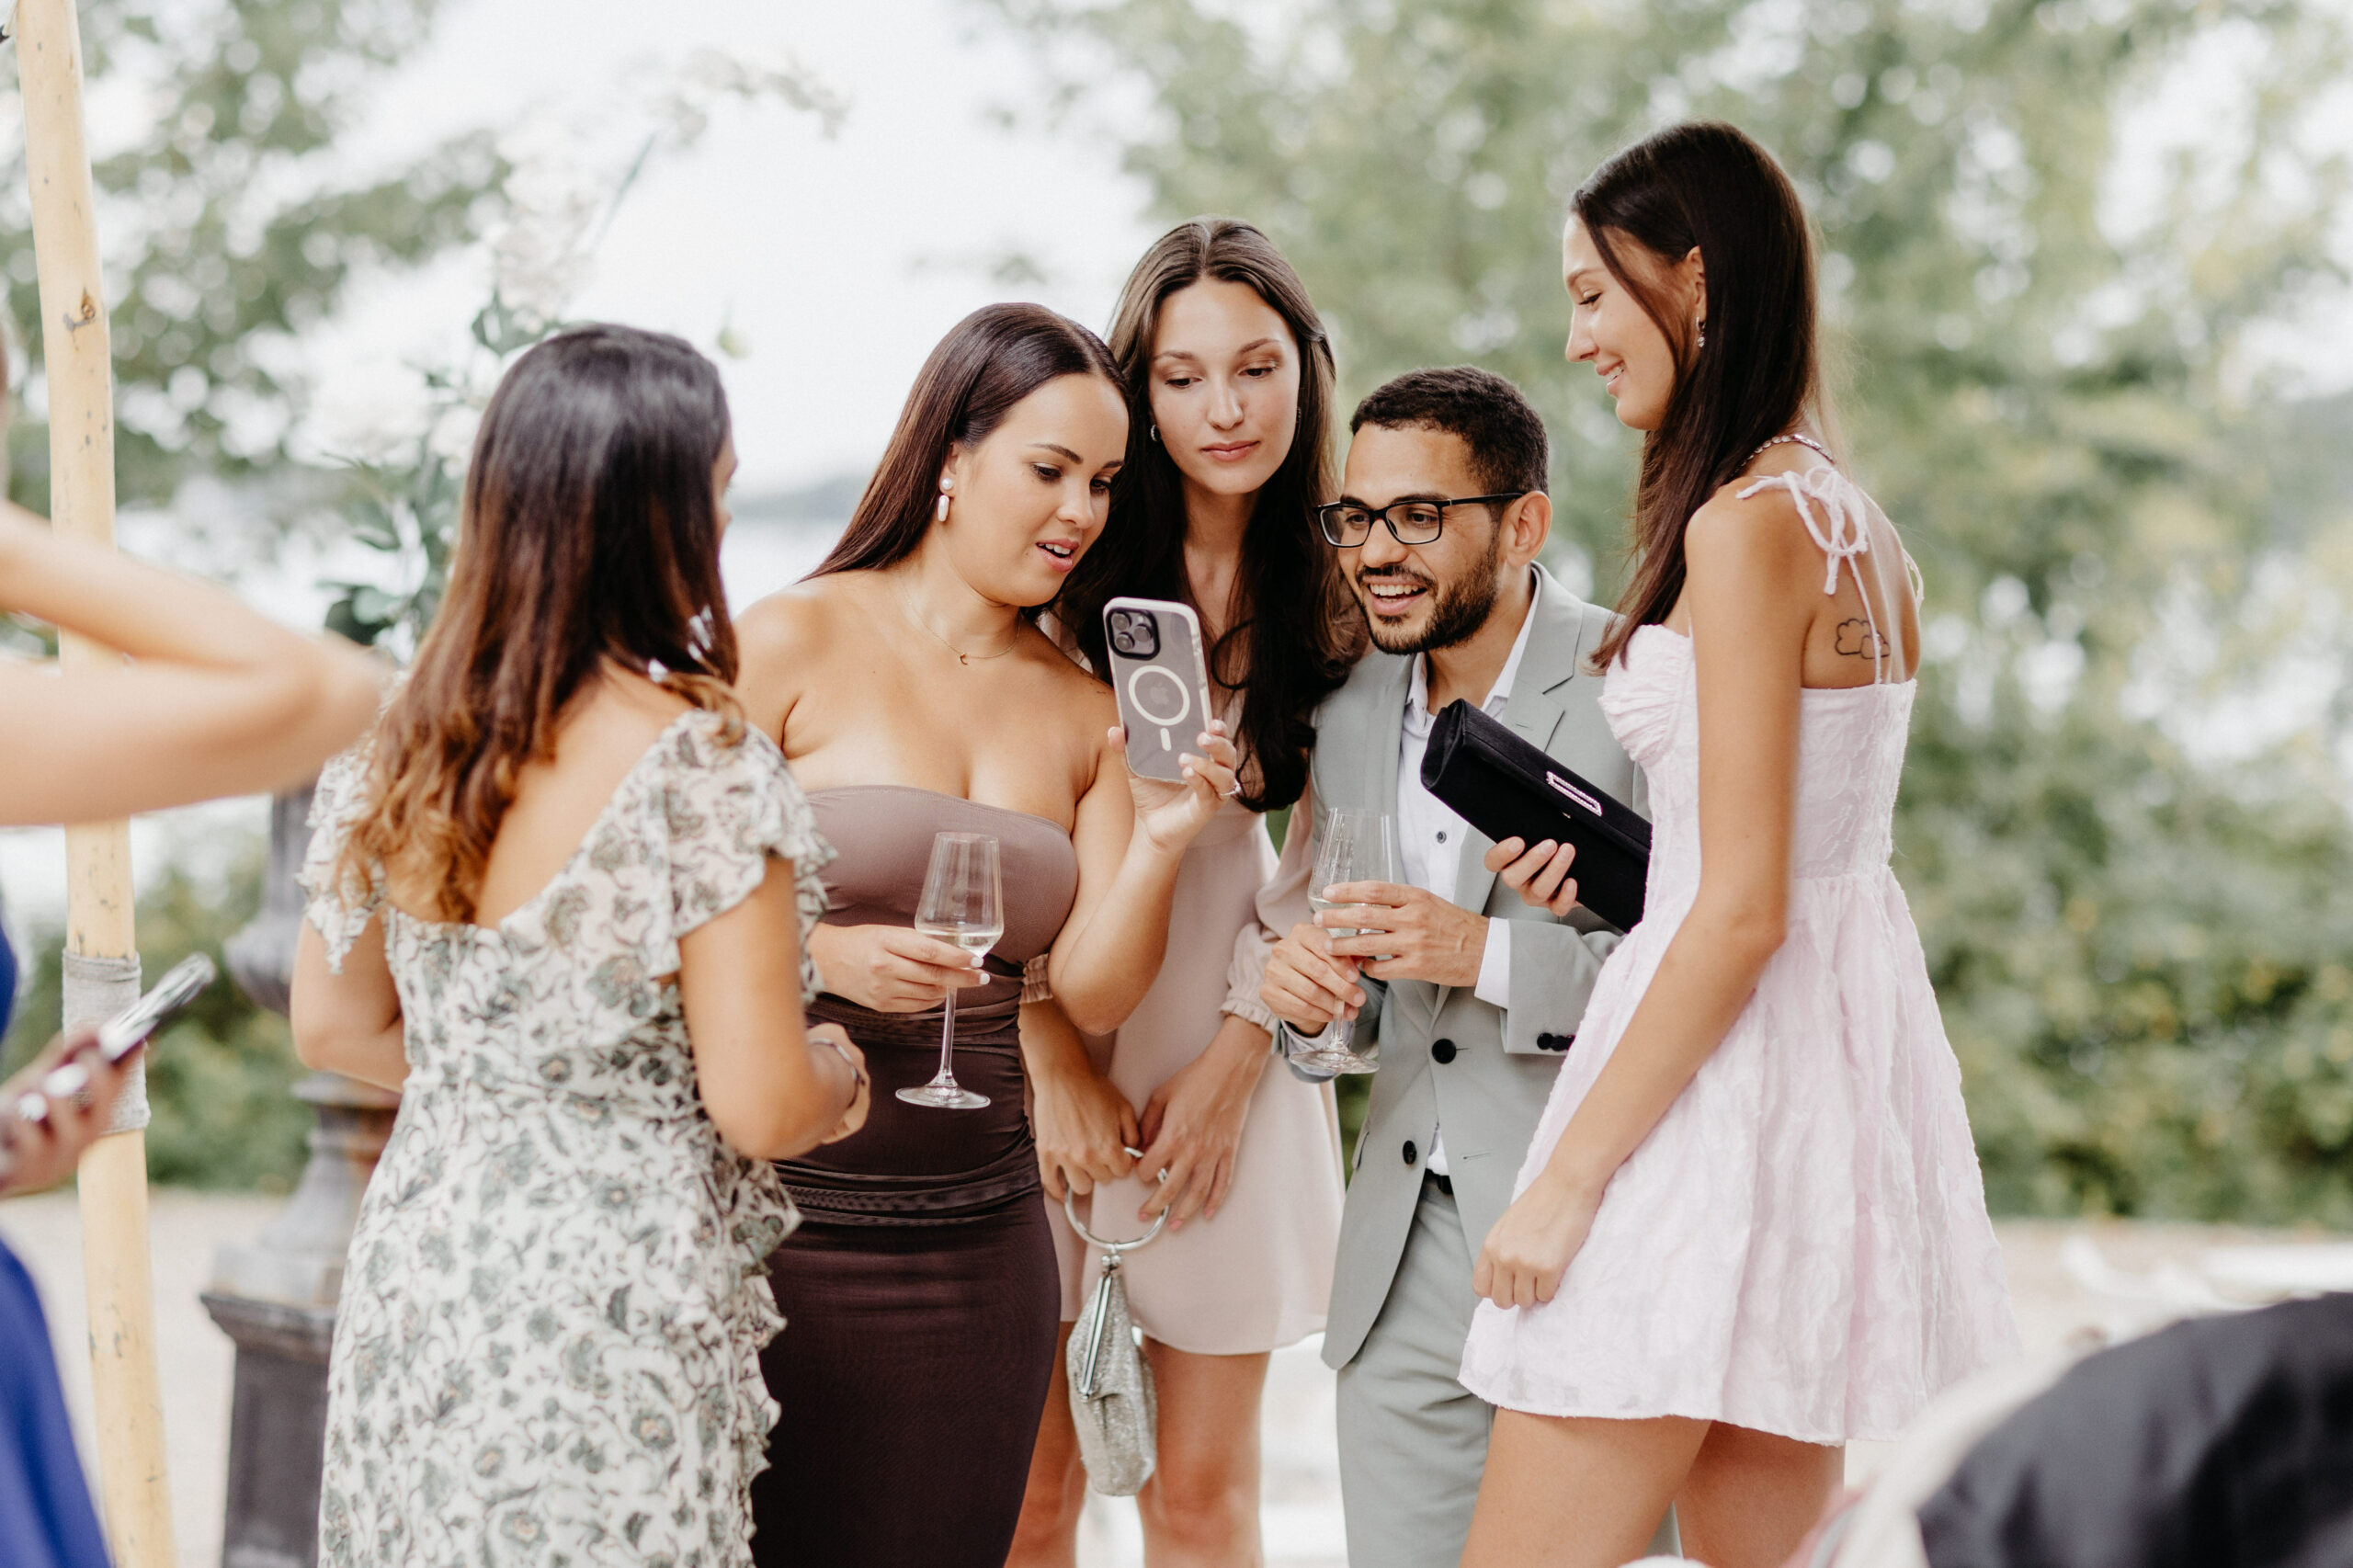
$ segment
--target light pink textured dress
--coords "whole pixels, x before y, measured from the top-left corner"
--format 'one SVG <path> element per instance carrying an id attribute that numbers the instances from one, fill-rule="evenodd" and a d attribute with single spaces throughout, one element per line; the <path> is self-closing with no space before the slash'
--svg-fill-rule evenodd
<path id="1" fill-rule="evenodd" d="M 1552 1302 L 1529 1309 L 1478 1306 L 1460 1374 L 1471 1392 L 1499 1406 L 1553 1416 L 1709 1418 L 1815 1443 L 1894 1438 L 1938 1391 L 2019 1350 L 1951 1051 L 1904 897 L 1890 868 L 1893 818 L 1915 682 L 1802 693 L 1788 937 L 1721 1044 L 1609 1184 L 1591 1232 Z M 1644 626 L 1607 676 L 1601 704 L 1617 737 L 1645 771 L 1654 814 L 1645 918 L 1608 960 L 1519 1175 L 1522 1190 L 1540 1169 L 1613 1051 L 1699 886 L 1698 690 L 1690 642 L 1665 627 Z M 1825 465 L 1784 482 L 1836 570 L 1867 551 L 1877 510 L 1859 490 Z"/>
<path id="2" fill-rule="evenodd" d="M 1122 1265 L 1132 1313 L 1145 1334 L 1172 1348 L 1200 1354 L 1254 1354 L 1294 1344 L 1325 1326 L 1342 1201 L 1341 1139 L 1331 1085 L 1302 1082 L 1271 1059 L 1260 1078 L 1243 1130 L 1229 1195 L 1214 1220 L 1199 1218 L 1126 1256 Z M 1193 842 L 1179 867 L 1163 967 L 1144 997 L 1110 1042 L 1097 1042 L 1115 1087 L 1141 1112 L 1157 1087 L 1199 1055 L 1231 1013 L 1271 1030 L 1275 1021 L 1256 995 L 1267 952 L 1257 918 L 1256 896 L 1275 871 L 1276 858 L 1262 816 L 1229 801 Z M 1117 1241 L 1143 1232 L 1135 1217 L 1148 1189 L 1132 1176 L 1078 1200 L 1078 1212 L 1097 1236 Z M 1063 1317 L 1074 1320 L 1102 1260 L 1071 1231 L 1059 1203 L 1048 1199 L 1063 1289 Z M 1229 704 L 1228 726 L 1239 720 L 1238 704 Z"/>

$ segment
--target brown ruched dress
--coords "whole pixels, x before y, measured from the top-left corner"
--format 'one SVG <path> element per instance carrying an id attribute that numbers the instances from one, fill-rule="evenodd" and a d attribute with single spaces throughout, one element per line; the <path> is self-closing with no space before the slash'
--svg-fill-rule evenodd
<path id="1" fill-rule="evenodd" d="M 819 832 L 836 852 L 824 875 L 831 925 L 911 924 L 937 832 L 987 832 L 999 837 L 1006 933 L 987 961 L 991 983 L 959 994 L 954 1068 L 960 1083 L 991 1098 L 981 1110 L 946 1110 L 903 1103 L 894 1091 L 928 1081 L 938 1068 L 940 1013 L 880 1014 L 825 993 L 810 1008 L 813 1018 L 841 1023 L 865 1052 L 874 1084 L 869 1121 L 858 1134 L 779 1166 L 803 1223 L 770 1258 L 770 1282 L 788 1325 L 761 1357 L 767 1385 L 784 1413 L 769 1438 L 770 1468 L 754 1483 L 755 1559 L 761 1568 L 1001 1568 L 1012 1540 L 1055 1355 L 1059 1290 L 1054 1250 L 1041 1202 L 1017 1040 L 1021 964 L 1051 946 L 1074 904 L 1078 866 L 1067 833 L 1050 820 L 910 787 L 860 786 L 810 793 Z"/>

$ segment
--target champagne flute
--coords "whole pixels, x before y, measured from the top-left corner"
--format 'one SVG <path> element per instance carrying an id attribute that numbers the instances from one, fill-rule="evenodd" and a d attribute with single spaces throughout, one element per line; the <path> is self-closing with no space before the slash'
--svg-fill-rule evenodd
<path id="1" fill-rule="evenodd" d="M 1338 905 L 1324 894 L 1334 884 L 1359 881 L 1395 882 L 1399 878 L 1393 819 L 1389 814 L 1365 808 L 1335 808 L 1327 814 L 1323 837 L 1318 844 L 1309 892 L 1309 904 L 1317 914 Z M 1360 1074 L 1377 1071 L 1377 1062 L 1352 1050 L 1356 1019 L 1335 1019 L 1320 1040 L 1311 1044 L 1293 1036 L 1289 1060 L 1314 1070 L 1338 1074 Z M 1332 937 L 1356 935 L 1353 931 L 1333 930 Z"/>
<path id="2" fill-rule="evenodd" d="M 1004 935 L 998 838 L 990 835 L 944 832 L 937 834 L 914 926 L 917 933 L 951 942 L 976 958 L 993 949 Z M 951 1071 L 957 991 L 951 987 L 945 997 L 939 1068 L 934 1078 L 923 1085 L 898 1089 L 896 1097 L 909 1103 L 945 1108 L 976 1108 L 987 1106 L 990 1098 L 960 1086 Z"/>

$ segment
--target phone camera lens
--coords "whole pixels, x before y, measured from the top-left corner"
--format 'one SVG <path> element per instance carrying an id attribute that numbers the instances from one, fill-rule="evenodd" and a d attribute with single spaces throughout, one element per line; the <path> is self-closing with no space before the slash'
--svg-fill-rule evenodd
<path id="1" fill-rule="evenodd" d="M 1111 645 L 1116 652 L 1131 658 L 1149 658 L 1157 653 L 1159 646 L 1155 630 L 1151 617 L 1134 611 L 1115 610 L 1108 617 Z"/>

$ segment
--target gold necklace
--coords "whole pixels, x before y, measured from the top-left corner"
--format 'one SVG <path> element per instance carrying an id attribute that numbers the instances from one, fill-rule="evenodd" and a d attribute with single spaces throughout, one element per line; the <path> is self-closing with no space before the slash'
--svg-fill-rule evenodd
<path id="1" fill-rule="evenodd" d="M 1005 647 L 994 653 L 973 655 L 960 650 L 916 614 L 904 584 L 898 585 L 898 594 L 903 614 L 910 622 L 925 631 L 958 658 L 960 665 L 968 666 L 976 660 L 984 662 L 1004 656 L 1013 651 L 1019 640 L 1019 627 L 1015 628 Z"/>

